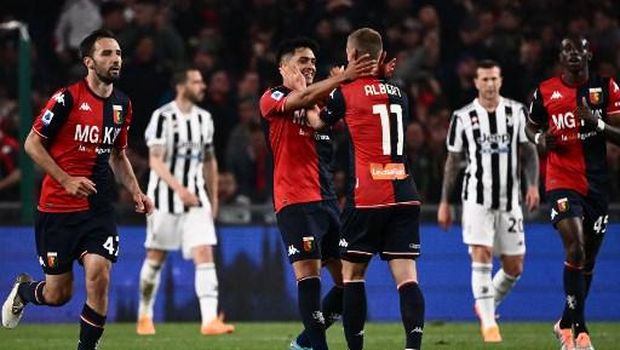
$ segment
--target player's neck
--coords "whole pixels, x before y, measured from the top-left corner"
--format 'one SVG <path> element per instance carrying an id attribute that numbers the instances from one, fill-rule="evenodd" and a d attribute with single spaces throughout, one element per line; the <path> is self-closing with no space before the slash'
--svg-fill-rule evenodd
<path id="1" fill-rule="evenodd" d="M 85 79 L 88 86 L 92 92 L 97 96 L 101 98 L 108 98 L 112 94 L 113 88 L 113 84 L 111 83 L 108 84 L 103 82 L 94 76 L 90 74 L 88 74 Z"/>
<path id="2" fill-rule="evenodd" d="M 500 100 L 499 96 L 493 99 L 485 99 L 481 97 L 477 98 L 480 104 L 486 111 L 491 112 L 495 111 L 497 107 L 499 104 Z"/>
<path id="3" fill-rule="evenodd" d="M 561 75 L 561 80 L 566 84 L 571 86 L 575 86 L 580 85 L 585 82 L 589 79 L 589 73 L 587 69 L 575 73 L 565 70 Z"/>
<path id="4" fill-rule="evenodd" d="M 192 111 L 193 104 L 192 102 L 186 99 L 176 97 L 175 102 L 179 110 L 184 114 L 188 114 Z"/>

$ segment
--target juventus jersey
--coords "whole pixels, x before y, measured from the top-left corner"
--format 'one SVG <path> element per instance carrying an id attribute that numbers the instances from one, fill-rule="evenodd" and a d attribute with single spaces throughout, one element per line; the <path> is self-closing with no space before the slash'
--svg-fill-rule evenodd
<path id="1" fill-rule="evenodd" d="M 501 97 L 499 104 L 494 112 L 488 112 L 482 107 L 477 99 L 464 107 L 454 112 L 448 132 L 447 147 L 450 152 L 465 152 L 467 165 L 463 185 L 462 197 L 464 201 L 468 201 L 482 205 L 487 208 L 510 211 L 519 204 L 520 174 L 518 166 L 518 144 L 528 142 L 525 133 L 526 116 L 524 107 L 521 103 Z"/>
<path id="2" fill-rule="evenodd" d="M 189 114 L 185 114 L 180 111 L 174 100 L 154 111 L 145 132 L 146 146 L 160 145 L 165 147 L 164 162 L 174 177 L 185 187 L 194 192 L 202 206 L 209 203 L 203 175 L 203 164 L 205 153 L 212 147 L 214 130 L 213 121 L 210 113 L 194 105 Z M 156 209 L 164 212 L 176 214 L 188 211 L 188 207 L 184 206 L 179 196 L 157 175 L 155 171 L 151 169 L 147 193 L 149 197 L 153 198 Z"/>

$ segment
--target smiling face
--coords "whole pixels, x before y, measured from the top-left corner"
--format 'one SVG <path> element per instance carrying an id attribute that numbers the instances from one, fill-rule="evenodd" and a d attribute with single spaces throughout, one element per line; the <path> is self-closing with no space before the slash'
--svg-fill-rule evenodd
<path id="1" fill-rule="evenodd" d="M 121 50 L 117 40 L 110 38 L 100 38 L 94 43 L 92 53 L 84 58 L 84 62 L 90 74 L 92 72 L 96 75 L 99 80 L 107 84 L 110 84 L 119 79 L 122 63 Z"/>
<path id="2" fill-rule="evenodd" d="M 308 85 L 312 83 L 314 79 L 316 72 L 316 58 L 313 51 L 309 48 L 305 47 L 296 48 L 291 57 L 285 57 L 283 64 L 292 65 L 300 70 L 304 77 Z"/>
<path id="3" fill-rule="evenodd" d="M 559 55 L 560 63 L 564 68 L 573 73 L 577 73 L 584 70 L 587 70 L 588 62 L 591 58 L 591 54 L 588 41 L 584 38 L 564 38 L 561 43 L 561 49 Z"/>

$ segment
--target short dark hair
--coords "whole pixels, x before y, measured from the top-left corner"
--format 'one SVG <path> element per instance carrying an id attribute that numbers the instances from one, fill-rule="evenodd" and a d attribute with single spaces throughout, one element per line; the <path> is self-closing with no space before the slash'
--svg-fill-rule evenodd
<path id="1" fill-rule="evenodd" d="M 317 56 L 319 51 L 319 46 L 317 42 L 309 38 L 305 37 L 296 37 L 298 38 L 288 39 L 283 41 L 279 46 L 276 57 L 276 61 L 280 64 L 284 56 L 290 54 L 294 54 L 295 51 L 300 48 L 308 48 Z"/>
<path id="2" fill-rule="evenodd" d="M 99 29 L 94 31 L 83 39 L 81 43 L 79 48 L 80 56 L 82 59 L 86 57 L 92 57 L 93 52 L 96 41 L 102 38 L 110 38 L 115 40 L 118 42 L 117 38 L 115 36 L 111 31 L 103 29 Z"/>
<path id="3" fill-rule="evenodd" d="M 381 34 L 371 28 L 365 27 L 357 30 L 350 34 L 347 39 L 347 45 L 356 50 L 360 55 L 369 54 L 372 59 L 378 59 L 380 54 L 383 49 L 383 44 Z"/>
<path id="4" fill-rule="evenodd" d="M 171 77 L 171 83 L 173 87 L 177 86 L 177 85 L 185 83 L 187 80 L 187 74 L 189 71 L 193 71 L 195 70 L 200 71 L 196 66 L 190 65 L 183 65 L 176 67 L 173 71 Z"/>
<path id="5" fill-rule="evenodd" d="M 477 62 L 476 69 L 480 68 L 485 69 L 489 69 L 495 67 L 502 69 L 501 68 L 500 64 L 496 61 L 491 59 L 485 59 Z"/>

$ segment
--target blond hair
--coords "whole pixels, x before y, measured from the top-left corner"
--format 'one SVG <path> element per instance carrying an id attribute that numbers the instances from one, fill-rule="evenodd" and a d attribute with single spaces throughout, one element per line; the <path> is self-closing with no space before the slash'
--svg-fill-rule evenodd
<path id="1" fill-rule="evenodd" d="M 356 30 L 348 36 L 347 43 L 347 47 L 353 49 L 357 51 L 359 55 L 369 54 L 373 59 L 378 59 L 380 54 L 383 49 L 382 40 L 381 35 L 377 31 L 367 27 Z"/>

